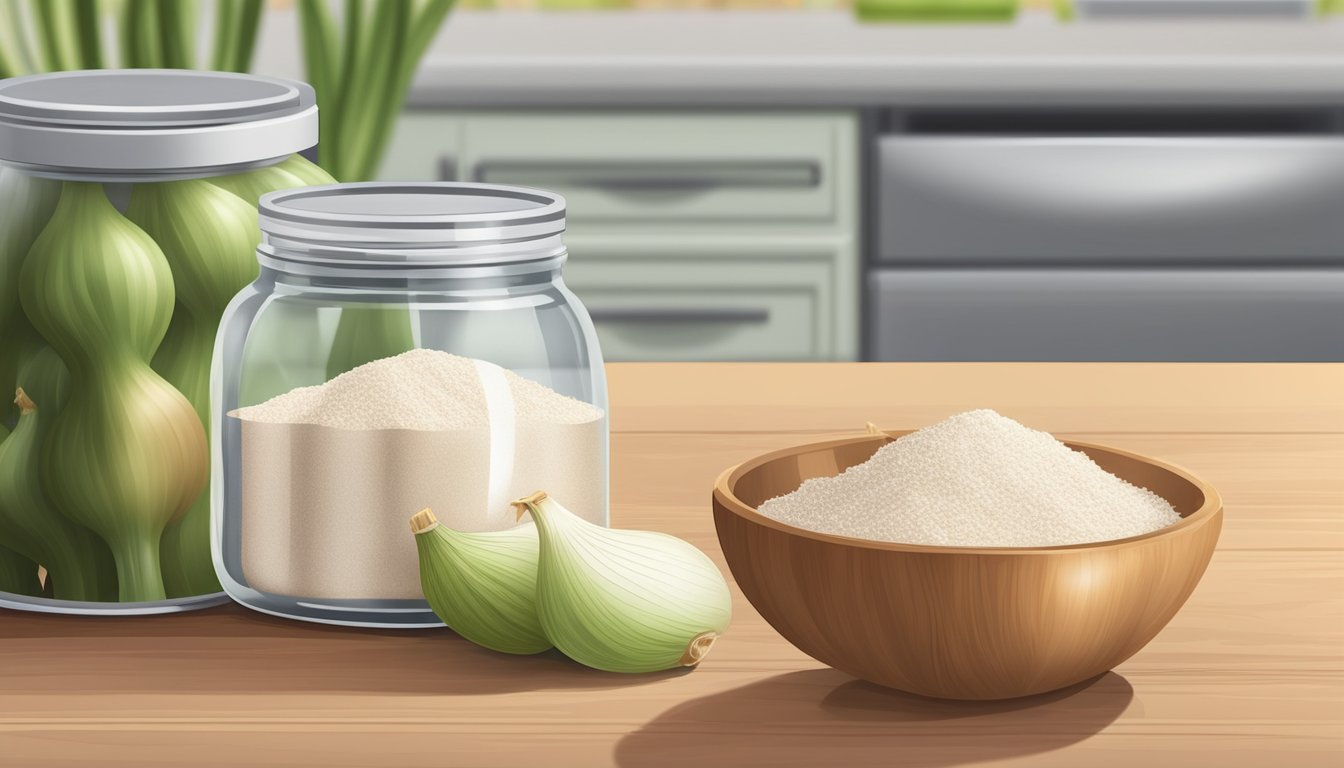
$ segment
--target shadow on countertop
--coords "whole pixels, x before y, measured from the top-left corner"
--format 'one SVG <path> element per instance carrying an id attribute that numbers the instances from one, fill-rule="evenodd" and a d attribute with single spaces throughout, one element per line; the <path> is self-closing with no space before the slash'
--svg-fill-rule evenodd
<path id="1" fill-rule="evenodd" d="M 66 616 L 0 611 L 0 696 L 66 689 L 87 693 L 383 693 L 413 695 L 488 695 L 537 690 L 592 690 L 635 687 L 688 674 L 690 668 L 644 675 L 606 673 L 583 667 L 554 650 L 532 656 L 511 656 L 479 648 L 445 628 L 417 629 L 364 629 L 301 622 L 263 615 L 233 604 L 189 613 L 156 616 L 106 617 Z M 33 664 L 41 658 L 60 658 L 60 664 Z"/>
<path id="2" fill-rule="evenodd" d="M 789 673 L 676 706 L 620 741 L 613 754 L 616 765 L 645 767 L 710 765 L 757 766 L 948 766 L 1039 754 L 1080 742 L 1101 731 L 1118 718 L 1134 698 L 1131 685 L 1114 671 L 1062 690 L 1020 699 L 986 702 L 961 702 L 930 699 L 886 689 L 828 669 Z"/>

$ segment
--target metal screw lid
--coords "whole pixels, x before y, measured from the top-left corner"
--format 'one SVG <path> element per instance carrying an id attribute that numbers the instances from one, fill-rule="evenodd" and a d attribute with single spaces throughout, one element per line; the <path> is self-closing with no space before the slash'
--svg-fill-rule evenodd
<path id="1" fill-rule="evenodd" d="M 310 86 L 294 81 L 236 73 L 177 70 L 132 69 L 59 72 L 0 80 L 0 162 L 43 176 L 115 181 L 155 180 L 232 172 L 266 164 L 317 144 L 318 127 L 315 94 Z"/>
<path id="2" fill-rule="evenodd" d="M 565 229 L 565 200 L 557 194 L 530 188 L 484 184 L 371 182 L 309 187 L 268 193 L 261 198 L 259 223 L 266 246 L 286 252 L 284 258 L 336 264 L 381 263 L 433 266 L 502 264 L 550 258 L 564 251 L 559 237 Z"/>

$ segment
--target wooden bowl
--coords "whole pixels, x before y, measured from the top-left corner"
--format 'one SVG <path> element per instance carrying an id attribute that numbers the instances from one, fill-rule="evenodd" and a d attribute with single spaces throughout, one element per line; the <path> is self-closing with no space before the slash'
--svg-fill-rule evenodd
<path id="1" fill-rule="evenodd" d="M 766 500 L 795 490 L 805 478 L 834 475 L 869 458 L 880 446 L 905 432 L 808 444 L 765 454 L 721 474 L 712 493 L 715 522 L 723 553 L 738 584 L 751 603 L 780 634 L 810 656 L 837 669 L 878 684 L 930 697 L 980 700 L 1010 698 L 1051 691 L 1098 676 L 1135 654 L 1165 626 L 1193 591 L 1210 560 L 1221 529 L 1221 500 L 1212 487 L 1180 468 L 1128 452 L 1092 444 L 1067 442 L 1105 469 L 1168 500 L 1183 519 L 1172 526 L 1140 536 L 1107 542 L 1034 548 L 959 548 L 877 542 L 804 530 L 761 516 L 755 508 Z"/>

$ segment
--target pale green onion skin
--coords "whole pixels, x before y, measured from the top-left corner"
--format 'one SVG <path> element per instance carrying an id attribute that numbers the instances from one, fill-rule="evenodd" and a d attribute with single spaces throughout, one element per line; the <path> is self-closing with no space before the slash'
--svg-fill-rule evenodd
<path id="1" fill-rule="evenodd" d="M 600 670 L 625 673 L 647 673 L 695 664 L 701 654 L 690 652 L 693 641 L 711 641 L 727 629 L 731 616 L 731 594 L 719 569 L 703 552 L 685 541 L 662 533 L 602 528 L 573 514 L 551 498 L 525 504 L 539 530 L 541 546 L 538 574 L 538 612 L 543 629 L 555 646 L 573 660 Z"/>
<path id="2" fill-rule="evenodd" d="M 255 208 L 262 194 L 277 190 L 336 183 L 334 179 L 322 169 L 299 155 L 293 155 L 279 163 L 250 171 L 207 179 L 209 183 L 233 193 Z"/>
<path id="3" fill-rule="evenodd" d="M 335 178 L 324 169 L 308 160 L 301 155 L 295 154 L 280 163 L 275 167 L 299 178 L 304 185 L 313 186 L 337 183 Z"/>
<path id="4" fill-rule="evenodd" d="M 209 183 L 233 194 L 252 206 L 256 206 L 261 196 L 271 191 L 306 186 L 298 177 L 284 170 L 272 166 L 255 170 L 226 176 L 207 179 Z"/>
<path id="5" fill-rule="evenodd" d="M 27 558 L 45 566 L 50 575 L 56 599 L 84 601 L 108 601 L 116 599 L 116 571 L 112 555 L 106 544 L 91 531 L 67 518 L 55 510 L 41 484 L 41 456 L 42 446 L 65 401 L 69 379 L 64 366 L 51 348 L 42 348 L 25 363 L 19 374 L 19 384 L 29 407 L 20 417 L 17 425 L 9 439 L 0 444 L 0 542 Z"/>
<path id="6" fill-rule="evenodd" d="M 529 523 L 506 531 L 474 533 L 456 531 L 438 524 L 415 535 L 419 555 L 422 590 L 433 611 L 448 627 L 467 640 L 489 649 L 508 654 L 529 655 L 542 652 L 552 647 L 542 630 L 536 611 L 536 592 L 538 545 L 536 526 Z"/>
<path id="7" fill-rule="evenodd" d="M 155 240 L 162 250 L 172 272 L 176 304 L 168 330 L 152 360 L 153 369 L 187 398 L 208 435 L 210 421 L 209 402 L 211 362 L 219 320 L 229 301 L 259 274 L 255 251 L 259 238 L 256 209 L 229 193 L 200 179 L 136 184 L 125 215 Z M 222 590 L 213 568 L 210 550 L 210 496 L 208 483 L 185 513 L 166 528 L 161 541 L 161 562 L 166 594 L 175 597 L 213 593 Z M 208 464 L 208 453 L 200 458 Z"/>
<path id="8" fill-rule="evenodd" d="M 115 210 L 97 184 L 65 182 L 58 207 L 30 251 L 20 274 L 20 294 L 25 314 L 70 370 L 70 398 L 56 419 L 42 450 L 42 485 L 60 512 L 100 535 L 112 549 L 117 565 L 118 595 L 121 601 L 162 600 L 165 596 L 159 561 L 159 539 L 165 526 L 189 507 L 204 486 L 208 470 L 205 432 L 191 404 L 148 365 L 165 334 L 174 308 L 173 279 L 163 252 L 150 237 Z"/>

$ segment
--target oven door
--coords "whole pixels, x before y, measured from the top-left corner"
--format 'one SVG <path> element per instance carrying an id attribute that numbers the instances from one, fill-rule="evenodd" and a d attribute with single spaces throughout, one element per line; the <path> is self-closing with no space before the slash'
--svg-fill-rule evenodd
<path id="1" fill-rule="evenodd" d="M 1051 131 L 1047 122 L 1037 134 L 991 135 L 906 132 L 879 137 L 874 253 L 869 280 L 868 357 L 883 360 L 1344 360 L 1344 138 L 1304 119 L 1278 135 L 1256 123 L 1201 120 L 1199 130 L 1228 130 L 1222 135 L 1200 135 L 1171 116 L 1158 115 L 1146 135 Z"/>
<path id="2" fill-rule="evenodd" d="M 897 135 L 880 138 L 876 259 L 883 264 L 1008 263 L 1239 263 L 1344 263 L 1344 137 L 1328 135 L 1268 136 L 958 136 Z"/>

